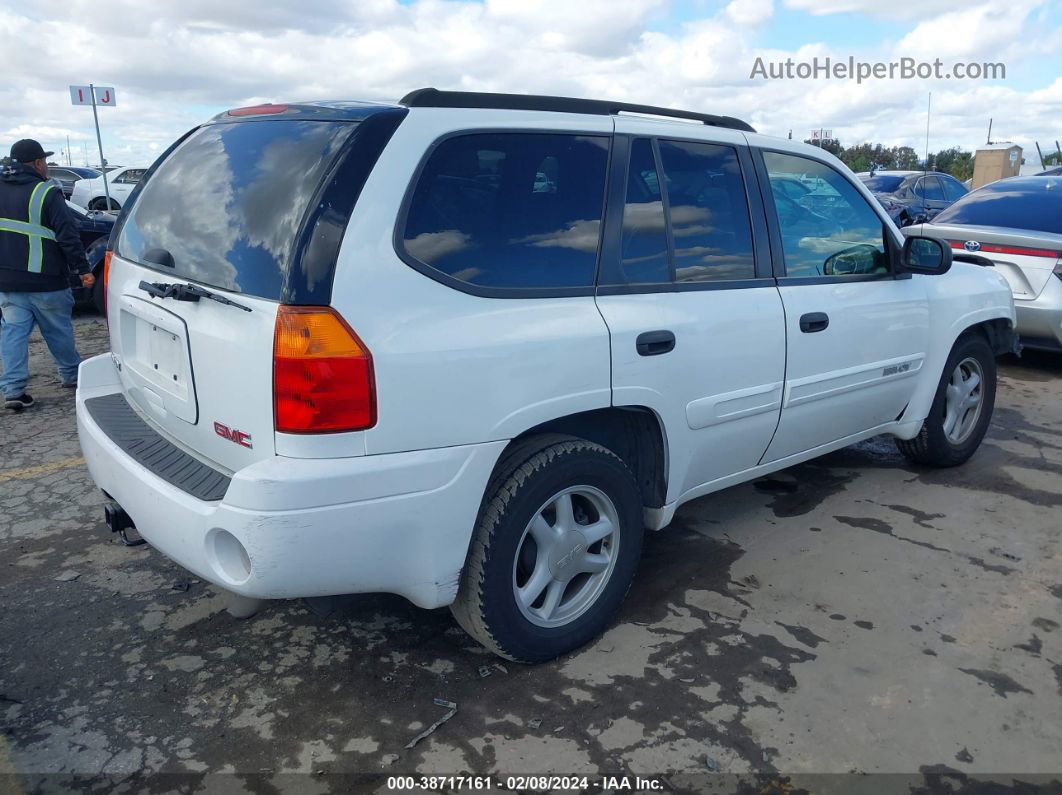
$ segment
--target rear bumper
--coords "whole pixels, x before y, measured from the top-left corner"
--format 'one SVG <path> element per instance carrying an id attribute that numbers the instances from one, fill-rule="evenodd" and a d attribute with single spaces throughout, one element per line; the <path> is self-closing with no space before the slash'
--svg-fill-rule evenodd
<path id="1" fill-rule="evenodd" d="M 1024 347 L 1054 350 L 1062 350 L 1062 280 L 1052 275 L 1038 297 L 1032 300 L 1015 300 L 1016 326 Z"/>
<path id="2" fill-rule="evenodd" d="M 81 363 L 77 401 L 78 431 L 87 466 L 95 482 L 127 511 L 140 534 L 156 549 L 202 578 L 238 594 L 254 598 L 284 598 L 370 592 L 396 593 L 425 608 L 439 607 L 453 602 L 479 506 L 491 471 L 506 442 L 382 455 L 332 459 L 268 458 L 233 474 L 230 486 L 221 501 L 203 501 L 188 494 L 148 470 L 115 444 L 88 413 L 84 401 L 121 391 L 111 358 L 104 354 Z"/>

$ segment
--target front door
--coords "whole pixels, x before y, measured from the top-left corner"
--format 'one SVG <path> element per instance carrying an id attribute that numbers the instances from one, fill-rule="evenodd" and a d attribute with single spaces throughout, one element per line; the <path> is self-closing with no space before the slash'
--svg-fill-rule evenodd
<path id="1" fill-rule="evenodd" d="M 763 460 L 766 464 L 896 421 L 905 409 L 925 361 L 929 331 L 928 306 L 922 279 L 892 273 L 891 253 L 900 247 L 892 228 L 856 184 L 827 163 L 791 153 L 763 151 L 763 176 L 771 181 L 800 178 L 814 183 L 819 199 L 808 207 L 787 201 L 775 190 L 769 212 L 775 249 L 783 254 L 785 275 L 777 280 L 786 315 L 787 357 L 784 404 L 778 429 Z"/>
<path id="2" fill-rule="evenodd" d="M 654 137 L 656 133 L 674 132 L 674 124 L 619 117 L 617 121 L 616 154 L 597 303 L 611 335 L 613 405 L 647 406 L 661 417 L 667 432 L 669 463 L 668 502 L 702 485 L 755 466 L 766 449 L 778 422 L 784 375 L 784 320 L 781 300 L 770 272 L 766 234 L 751 158 L 741 133 L 711 129 L 712 140 L 680 140 Z"/>

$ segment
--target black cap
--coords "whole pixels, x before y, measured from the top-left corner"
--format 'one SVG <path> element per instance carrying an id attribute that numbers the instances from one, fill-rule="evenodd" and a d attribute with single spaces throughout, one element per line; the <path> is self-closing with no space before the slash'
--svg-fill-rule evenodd
<path id="1" fill-rule="evenodd" d="M 22 163 L 27 163 L 50 156 L 55 152 L 44 150 L 40 143 L 32 139 L 22 139 L 13 144 L 11 148 L 10 155 L 12 160 Z"/>

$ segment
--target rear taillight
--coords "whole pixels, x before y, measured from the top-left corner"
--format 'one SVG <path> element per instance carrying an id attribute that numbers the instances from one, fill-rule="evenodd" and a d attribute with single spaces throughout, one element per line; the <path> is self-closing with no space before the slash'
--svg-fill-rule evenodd
<path id="1" fill-rule="evenodd" d="M 276 319 L 274 347 L 274 414 L 276 431 L 288 433 L 329 433 L 362 430 L 372 427 L 376 419 L 374 374 L 370 352 L 338 313 L 327 307 L 303 307 L 281 305 Z"/>
<path id="2" fill-rule="evenodd" d="M 102 272 L 103 288 L 103 312 L 105 321 L 109 323 L 108 300 L 107 296 L 109 279 L 109 274 L 113 252 L 110 250 L 106 250 L 104 257 Z"/>

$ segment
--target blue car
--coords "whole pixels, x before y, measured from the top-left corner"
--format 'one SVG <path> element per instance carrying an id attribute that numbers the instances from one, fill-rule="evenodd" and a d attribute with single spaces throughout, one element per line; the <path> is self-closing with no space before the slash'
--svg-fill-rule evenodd
<path id="1" fill-rule="evenodd" d="M 929 221 L 938 213 L 969 192 L 961 182 L 951 175 L 939 172 L 888 170 L 878 170 L 856 174 L 859 178 L 874 195 L 899 227 Z"/>
<path id="2" fill-rule="evenodd" d="M 94 287 L 85 289 L 74 275 L 70 279 L 76 303 L 84 305 L 93 304 L 102 314 L 104 310 L 103 275 L 103 262 L 110 233 L 117 217 L 117 213 L 102 211 L 88 211 L 68 201 L 67 205 L 77 224 L 82 243 L 85 247 L 89 264 L 96 279 Z"/>

